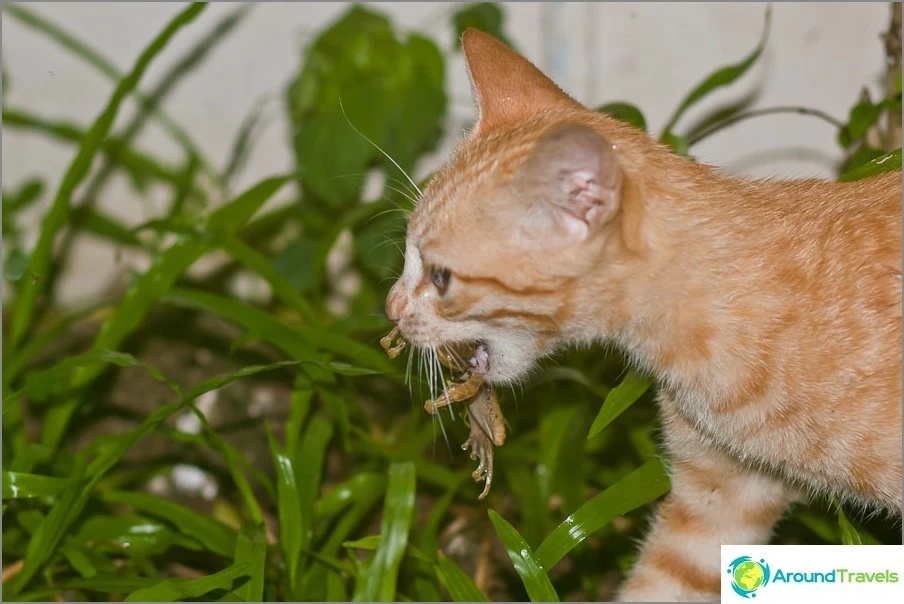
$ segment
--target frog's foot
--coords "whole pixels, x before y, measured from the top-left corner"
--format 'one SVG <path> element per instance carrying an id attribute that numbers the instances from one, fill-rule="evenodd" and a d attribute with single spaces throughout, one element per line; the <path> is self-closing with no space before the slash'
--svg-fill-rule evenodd
<path id="1" fill-rule="evenodd" d="M 381 346 L 386 352 L 390 359 L 397 358 L 405 348 L 407 346 L 407 342 L 400 334 L 399 328 L 397 326 L 392 329 L 390 333 L 383 337 L 380 341 Z M 398 343 L 393 347 L 393 342 L 398 336 Z"/>
<path id="2" fill-rule="evenodd" d="M 488 494 L 491 488 L 493 479 L 494 461 L 494 445 L 487 435 L 476 423 L 472 423 L 470 436 L 466 442 L 461 446 L 462 450 L 471 449 L 470 460 L 479 460 L 479 464 L 475 471 L 471 475 L 475 482 L 485 480 L 485 485 L 482 493 L 478 496 L 478 500 L 483 500 Z"/>

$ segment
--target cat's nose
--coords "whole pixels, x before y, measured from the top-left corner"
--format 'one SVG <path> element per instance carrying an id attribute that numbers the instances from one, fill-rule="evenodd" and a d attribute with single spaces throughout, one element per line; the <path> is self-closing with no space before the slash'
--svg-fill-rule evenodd
<path id="1" fill-rule="evenodd" d="M 394 322 L 398 322 L 405 310 L 405 296 L 394 286 L 387 297 L 385 309 L 388 320 Z"/>

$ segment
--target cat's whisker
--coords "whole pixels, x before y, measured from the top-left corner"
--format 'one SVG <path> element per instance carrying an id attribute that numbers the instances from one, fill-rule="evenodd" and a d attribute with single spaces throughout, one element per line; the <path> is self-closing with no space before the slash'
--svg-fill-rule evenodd
<path id="1" fill-rule="evenodd" d="M 445 400 L 449 401 L 448 408 L 450 416 L 454 422 L 455 418 L 451 402 L 449 398 L 446 381 L 444 376 L 442 364 L 439 359 L 436 347 L 433 347 L 432 350 L 434 361 L 439 374 L 439 378 L 442 388 L 442 394 Z"/>
<path id="2" fill-rule="evenodd" d="M 351 121 L 348 117 L 346 112 L 340 94 L 339 99 L 340 108 L 345 119 L 351 128 L 360 136 L 369 143 L 390 161 L 405 177 L 419 195 L 422 195 L 422 192 L 414 181 L 408 174 L 391 156 L 378 145 L 359 130 Z"/>

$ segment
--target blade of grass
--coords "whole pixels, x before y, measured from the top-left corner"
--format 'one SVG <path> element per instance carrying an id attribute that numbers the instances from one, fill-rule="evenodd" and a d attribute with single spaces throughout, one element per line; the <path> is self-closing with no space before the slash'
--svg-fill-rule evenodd
<path id="1" fill-rule="evenodd" d="M 381 525 L 382 541 L 364 575 L 358 575 L 353 601 L 378 601 L 385 602 L 395 600 L 399 566 L 406 549 L 415 500 L 415 468 L 411 462 L 393 463 L 389 469 L 389 484 L 385 501 L 383 519 Z"/>
<path id="2" fill-rule="evenodd" d="M 766 10 L 764 27 L 758 44 L 752 52 L 740 62 L 720 68 L 713 72 L 699 84 L 684 98 L 663 129 L 662 137 L 672 134 L 674 126 L 687 110 L 715 89 L 729 85 L 741 77 L 754 65 L 761 55 L 767 41 L 770 29 L 772 8 L 771 3 Z"/>
<path id="3" fill-rule="evenodd" d="M 135 89 L 140 79 L 151 62 L 181 28 L 191 22 L 205 9 L 206 5 L 195 3 L 179 13 L 142 53 L 131 72 L 120 81 L 105 108 L 95 121 L 80 146 L 77 154 L 66 171 L 50 209 L 45 216 L 38 242 L 31 255 L 26 270 L 26 275 L 34 277 L 24 279 L 15 301 L 12 313 L 9 347 L 13 352 L 17 349 L 30 328 L 40 283 L 45 278 L 49 268 L 54 240 L 69 218 L 71 195 L 88 174 L 95 155 L 111 127 L 126 96 Z"/>
<path id="4" fill-rule="evenodd" d="M 77 208 L 71 215 L 71 226 L 75 229 L 82 230 L 121 246 L 141 249 L 145 247 L 132 230 L 116 219 L 94 208 Z"/>
<path id="5" fill-rule="evenodd" d="M 455 602 L 488 602 L 487 598 L 477 587 L 468 575 L 463 572 L 456 564 L 440 552 L 438 556 L 438 561 L 435 568 L 437 577 L 441 583 Z"/>
<path id="6" fill-rule="evenodd" d="M 658 498 L 667 492 L 669 487 L 669 478 L 660 460 L 651 460 L 587 502 L 555 528 L 537 549 L 537 559 L 543 568 L 551 569 L 566 555 L 590 535 L 604 526 L 614 519 Z"/>
<path id="7" fill-rule="evenodd" d="M 266 433 L 276 471 L 278 500 L 277 505 L 280 534 L 280 544 L 284 557 L 284 562 L 287 572 L 287 579 L 290 595 L 294 592 L 300 567 L 301 553 L 303 546 L 303 516 L 298 487 L 292 461 L 282 448 L 273 437 L 268 425 Z"/>
<path id="8" fill-rule="evenodd" d="M 487 510 L 496 533 L 506 550 L 514 566 L 515 570 L 521 579 L 532 602 L 559 602 L 558 595 L 551 583 L 545 569 L 531 550 L 528 544 L 512 525 L 492 510 Z"/>
<path id="9" fill-rule="evenodd" d="M 295 470 L 295 478 L 298 489 L 298 501 L 301 511 L 302 547 L 308 549 L 313 537 L 313 527 L 314 507 L 321 484 L 323 467 L 326 456 L 327 448 L 334 434 L 334 428 L 331 422 L 322 415 L 317 413 L 309 422 L 301 441 L 300 446 L 297 450 L 288 452 Z"/>
<path id="10" fill-rule="evenodd" d="M 549 501 L 553 490 L 553 482 L 559 472 L 563 449 L 566 443 L 570 427 L 577 415 L 577 407 L 558 407 L 545 414 L 541 421 L 539 458 L 536 470 L 540 496 L 543 501 Z"/>
<path id="11" fill-rule="evenodd" d="M 3 8 L 8 14 L 38 32 L 46 35 L 78 57 L 92 66 L 109 79 L 115 82 L 122 80 L 124 76 L 116 67 L 97 52 L 68 32 L 37 14 L 19 4 L 6 4 Z M 187 154 L 197 157 L 201 161 L 208 176 L 216 182 L 218 178 L 217 172 L 192 141 L 184 129 L 175 122 L 160 107 L 155 107 L 153 113 L 164 129 L 183 147 Z M 130 91 L 143 107 L 151 105 L 151 100 L 139 91 Z"/>
<path id="12" fill-rule="evenodd" d="M 161 602 L 184 601 L 190 598 L 199 598 L 210 592 L 221 589 L 232 591 L 234 582 L 239 578 L 248 575 L 251 570 L 251 565 L 246 563 L 242 564 L 237 563 L 219 572 L 198 579 L 182 581 L 162 581 L 153 586 L 137 590 L 131 593 L 124 601 L 129 602 Z"/>
<path id="13" fill-rule="evenodd" d="M 302 429 L 309 412 L 314 394 L 314 390 L 306 376 L 300 375 L 296 377 L 290 401 L 290 410 L 284 434 L 285 449 L 293 453 L 298 448 L 302 433 Z"/>
<path id="14" fill-rule="evenodd" d="M 236 564 L 249 564 L 250 580 L 236 590 L 236 595 L 244 601 L 249 602 L 263 602 L 267 554 L 267 543 L 264 525 L 256 525 L 241 532 L 238 537 L 234 558 Z"/>
<path id="15" fill-rule="evenodd" d="M 122 504 L 130 506 L 147 514 L 158 517 L 167 521 L 186 535 L 195 539 L 210 551 L 227 558 L 231 558 L 236 548 L 237 533 L 230 527 L 205 514 L 201 514 L 173 501 L 145 493 L 126 491 L 102 491 L 99 498 L 104 502 L 110 504 Z"/>
<path id="16" fill-rule="evenodd" d="M 605 428 L 643 395 L 650 388 L 650 380 L 632 371 L 607 395 L 603 404 L 588 433 L 587 440 L 593 439 L 602 432 Z"/>
<path id="17" fill-rule="evenodd" d="M 344 482 L 334 487 L 317 500 L 314 507 L 314 513 L 315 525 L 321 526 L 329 522 L 350 505 L 361 498 L 367 493 L 381 491 L 385 483 L 385 477 L 379 473 L 367 471 L 363 471 L 356 474 Z"/>
<path id="18" fill-rule="evenodd" d="M 248 115 L 243 119 L 231 151 L 222 177 L 224 190 L 228 191 L 231 184 L 244 166 L 249 156 L 254 134 L 259 130 L 259 126 L 265 105 L 266 99 L 259 99 L 253 106 Z"/>
<path id="19" fill-rule="evenodd" d="M 18 499 L 42 497 L 52 497 L 57 495 L 69 485 L 69 480 L 63 478 L 8 471 L 4 471 L 2 475 L 2 499 Z"/>

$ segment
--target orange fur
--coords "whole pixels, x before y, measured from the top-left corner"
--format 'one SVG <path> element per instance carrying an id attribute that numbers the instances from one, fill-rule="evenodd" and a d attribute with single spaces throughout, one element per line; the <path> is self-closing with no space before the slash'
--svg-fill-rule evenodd
<path id="1" fill-rule="evenodd" d="M 579 106 L 522 57 L 487 35 L 469 29 L 462 41 L 480 108 L 480 120 L 424 192 L 408 224 L 405 270 L 387 299 L 387 312 L 414 345 L 429 346 L 456 340 L 483 340 L 490 354 L 490 382 L 520 380 L 540 358 L 567 344 L 613 341 L 657 378 L 668 451 L 673 463 L 673 486 L 622 594 L 623 599 L 689 599 L 718 597 L 718 544 L 767 542 L 773 525 L 798 492 L 828 492 L 859 504 L 901 514 L 901 172 L 848 184 L 813 180 L 743 180 L 675 155 L 641 131 Z M 453 278 L 444 294 L 428 285 L 432 265 L 450 269 Z"/>

